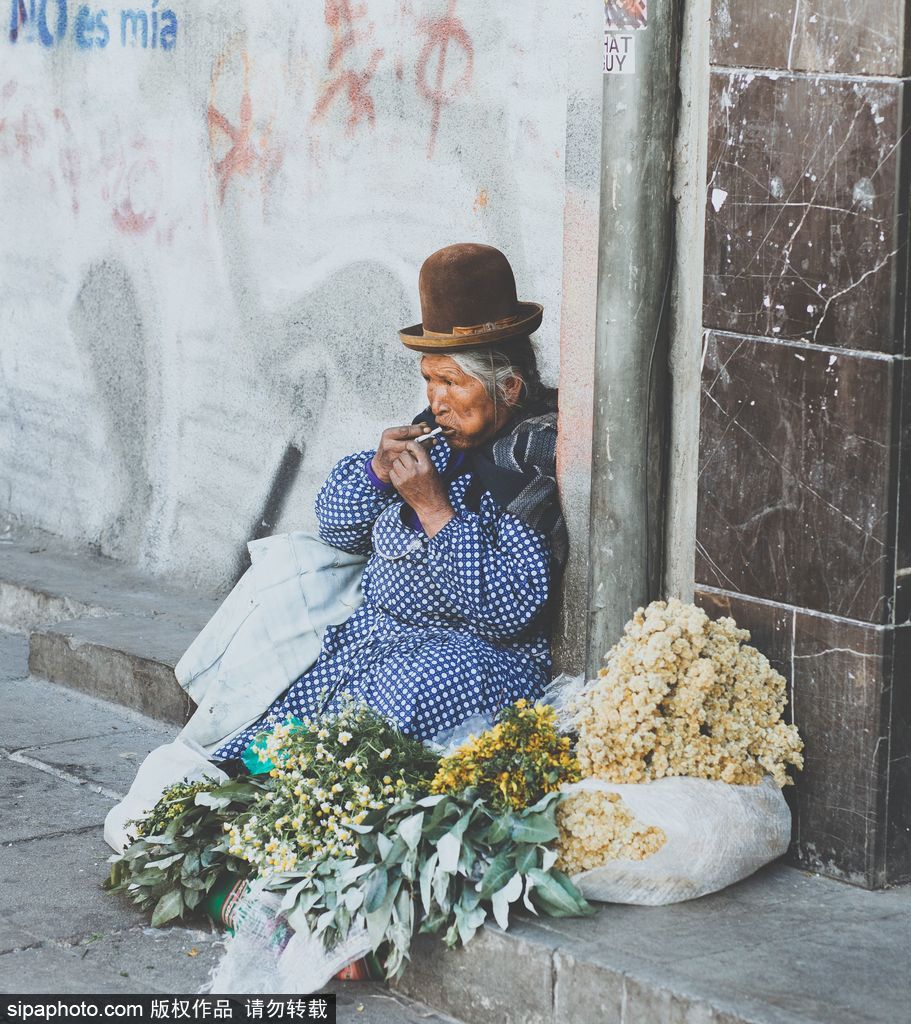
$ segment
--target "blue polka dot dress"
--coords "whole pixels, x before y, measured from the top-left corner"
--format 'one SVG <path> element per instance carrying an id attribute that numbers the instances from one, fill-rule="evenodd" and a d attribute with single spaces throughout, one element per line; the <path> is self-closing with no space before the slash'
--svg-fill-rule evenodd
<path id="1" fill-rule="evenodd" d="M 427 538 L 410 509 L 390 486 L 384 487 L 366 471 L 374 452 L 353 453 L 339 462 L 320 491 L 316 505 L 320 536 L 335 547 L 369 556 L 363 576 L 364 603 L 344 624 L 327 629 L 318 661 L 275 702 L 262 719 L 222 746 L 214 758 L 239 757 L 271 715 L 308 717 L 322 710 L 336 710 L 344 693 L 362 700 L 397 724 L 406 733 L 424 741 L 476 714 L 491 714 L 521 697 L 537 699 L 549 679 L 551 664 L 544 609 L 548 601 L 551 576 L 549 539 L 499 507 L 490 494 L 472 487 L 472 473 L 445 472 L 458 462 L 444 439 L 429 454 L 448 484 L 449 499 L 457 515 L 431 539 Z"/>

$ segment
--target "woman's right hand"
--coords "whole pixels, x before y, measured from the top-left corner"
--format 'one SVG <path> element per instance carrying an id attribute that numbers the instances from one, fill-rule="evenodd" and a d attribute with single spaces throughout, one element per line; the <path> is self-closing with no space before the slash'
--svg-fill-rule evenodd
<path id="1" fill-rule="evenodd" d="M 392 466 L 399 457 L 407 448 L 409 443 L 430 431 L 430 426 L 422 422 L 412 425 L 388 428 L 383 431 L 377 451 L 371 462 L 371 467 L 378 478 L 384 483 L 390 483 L 390 473 Z M 436 439 L 427 443 L 432 445 Z"/>

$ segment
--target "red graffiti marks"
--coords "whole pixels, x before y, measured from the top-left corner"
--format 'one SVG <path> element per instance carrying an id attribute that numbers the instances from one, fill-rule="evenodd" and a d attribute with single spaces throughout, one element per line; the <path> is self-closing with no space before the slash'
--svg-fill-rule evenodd
<path id="1" fill-rule="evenodd" d="M 13 125 L 13 137 L 15 146 L 19 151 L 25 164 L 31 167 L 31 158 L 34 151 L 43 147 L 47 136 L 47 132 L 43 120 L 33 107 L 29 106 L 24 109 L 18 122 Z"/>
<path id="2" fill-rule="evenodd" d="M 456 0 L 448 0 L 447 11 L 444 16 L 433 19 L 423 19 L 419 24 L 419 29 L 427 38 L 418 58 L 416 73 L 416 82 L 419 93 L 432 105 L 431 129 L 428 147 L 428 158 L 432 158 L 439 127 L 442 107 L 455 99 L 459 92 L 465 91 L 470 84 L 473 72 L 473 44 L 461 20 L 455 16 Z M 462 72 L 448 87 L 446 83 L 448 54 L 450 43 L 462 51 Z M 432 60 L 435 56 L 436 64 L 433 85 L 429 82 Z"/>
<path id="3" fill-rule="evenodd" d="M 110 216 L 113 223 L 120 232 L 130 235 L 143 235 L 155 224 L 164 193 L 163 179 L 157 161 L 149 152 L 150 144 L 144 136 L 136 135 L 126 146 L 117 133 L 106 133 L 101 138 L 102 157 L 101 162 L 107 174 L 101 190 L 101 197 L 106 202 L 113 202 Z"/>
<path id="4" fill-rule="evenodd" d="M 328 69 L 335 74 L 324 88 L 313 109 L 312 120 L 323 119 L 338 94 L 346 94 L 349 106 L 349 113 L 346 126 L 347 133 L 351 135 L 362 120 L 366 120 L 372 128 L 375 124 L 375 106 L 368 87 L 384 54 L 384 49 L 374 47 L 363 71 L 343 66 L 343 58 L 354 50 L 358 42 L 368 40 L 375 28 L 371 22 L 363 29 L 356 27 L 356 23 L 365 17 L 366 11 L 364 5 L 353 8 L 349 0 L 325 0 L 325 19 L 333 34 L 333 42 L 328 61 Z"/>
<path id="5" fill-rule="evenodd" d="M 81 167 L 81 156 L 78 144 L 66 114 L 59 108 L 55 108 L 53 113 L 58 135 L 63 134 L 59 141 L 58 154 L 58 160 L 62 177 L 71 190 L 71 206 L 74 214 L 78 214 L 79 209 L 78 190 Z"/>
<path id="6" fill-rule="evenodd" d="M 156 221 L 155 207 L 161 199 L 162 189 L 161 175 L 156 161 L 149 157 L 141 157 L 129 165 L 118 182 L 116 190 L 120 201 L 111 214 L 115 225 L 123 234 L 145 234 Z"/>
<path id="7" fill-rule="evenodd" d="M 241 92 L 237 117 L 233 123 L 215 104 L 220 81 L 230 65 L 233 79 L 237 77 L 236 61 L 230 47 L 216 62 L 213 70 L 210 97 L 207 113 L 209 136 L 218 188 L 219 201 L 223 203 L 229 185 L 235 176 L 250 177 L 263 174 L 264 180 L 279 167 L 282 158 L 270 145 L 272 118 L 261 128 L 255 123 L 250 85 L 250 61 L 246 50 L 237 54 L 241 72 Z"/>
<path id="8" fill-rule="evenodd" d="M 7 112 L 9 100 L 15 95 L 19 84 L 14 80 L 8 80 L 0 91 L 0 156 L 6 156 L 10 155 L 11 147 L 8 141 L 9 136 L 7 132 L 8 116 Z"/>

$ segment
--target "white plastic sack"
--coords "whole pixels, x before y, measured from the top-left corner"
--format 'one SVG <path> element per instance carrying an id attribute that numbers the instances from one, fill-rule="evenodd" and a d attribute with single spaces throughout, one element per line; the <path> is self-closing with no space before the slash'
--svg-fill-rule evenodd
<path id="1" fill-rule="evenodd" d="M 614 860 L 572 877 L 588 900 L 644 905 L 663 905 L 696 898 L 722 889 L 745 878 L 786 851 L 791 833 L 791 814 L 780 789 L 769 775 L 759 785 L 733 785 L 718 781 L 684 777 L 671 777 L 640 784 L 615 784 L 589 778 L 563 788 L 570 793 L 583 790 L 617 793 L 637 820 L 643 824 L 662 828 L 666 835 L 666 843 L 656 853 L 640 861 Z"/>
<path id="2" fill-rule="evenodd" d="M 481 713 L 472 716 L 455 726 L 439 732 L 423 744 L 440 757 L 449 756 L 473 736 L 479 736 L 493 727 L 495 723 L 495 716 Z"/>
<path id="3" fill-rule="evenodd" d="M 279 695 L 317 660 L 327 627 L 343 623 L 363 602 L 361 580 L 365 559 L 328 545 L 315 535 L 299 531 L 264 538 L 248 543 L 252 563 L 175 666 L 176 679 L 198 706 L 181 734 L 212 752 L 259 719 Z"/>
<path id="4" fill-rule="evenodd" d="M 209 761 L 205 750 L 192 741 L 178 737 L 175 741 L 158 747 L 149 753 L 142 763 L 126 797 L 108 812 L 104 825 L 104 838 L 108 845 L 118 853 L 123 852 L 136 835 L 126 827 L 129 821 L 143 818 L 150 812 L 168 787 L 184 780 L 195 782 L 207 778 L 222 782 L 229 777 Z"/>
<path id="5" fill-rule="evenodd" d="M 581 694 L 588 684 L 585 675 L 568 676 L 564 673 L 559 675 L 548 684 L 539 702 L 553 707 L 556 712 L 556 722 L 558 730 L 565 733 L 573 731 L 574 725 L 574 715 L 571 709 L 571 705 Z"/>
<path id="6" fill-rule="evenodd" d="M 249 993 L 278 994 L 310 994 L 322 991 L 338 972 L 370 951 L 371 945 L 365 928 L 352 928 L 346 940 L 329 950 L 324 949 L 322 939 L 302 932 L 295 932 L 279 913 L 282 896 L 264 889 L 258 884 L 253 886 L 238 906 L 235 922 L 235 935 L 226 939 L 225 952 L 214 971 L 208 989 L 213 994 Z"/>

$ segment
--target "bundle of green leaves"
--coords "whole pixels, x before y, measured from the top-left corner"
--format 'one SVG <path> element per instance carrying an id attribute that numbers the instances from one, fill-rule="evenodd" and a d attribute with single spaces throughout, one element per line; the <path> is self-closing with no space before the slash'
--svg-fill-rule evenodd
<path id="1" fill-rule="evenodd" d="M 381 954 L 387 980 L 397 977 L 405 967 L 415 931 L 443 936 L 446 946 L 468 943 L 490 912 L 501 928 L 507 929 L 511 905 L 521 899 L 526 910 L 557 916 L 587 915 L 594 912 L 567 876 L 553 868 L 557 855 L 552 845 L 559 833 L 553 816 L 562 794 L 550 791 L 533 805 L 518 811 L 496 811 L 474 788 L 457 795 L 437 794 L 400 802 L 355 827 L 360 835 L 359 857 L 346 860 L 333 859 L 300 863 L 301 878 L 288 877 L 270 887 L 287 890 L 281 906 L 293 928 L 321 937 L 328 948 L 345 939 L 351 927 L 365 925 L 374 951 Z"/>
<path id="2" fill-rule="evenodd" d="M 250 866 L 226 850 L 224 826 L 262 799 L 265 789 L 263 781 L 255 778 L 224 781 L 209 780 L 193 783 L 183 782 L 168 788 L 148 816 L 131 824 L 137 836 L 125 852 L 110 859 L 111 867 L 106 887 L 112 891 L 125 894 L 144 909 L 152 910 L 151 925 L 157 927 L 195 911 L 213 887 L 229 878 L 246 877 Z"/>

